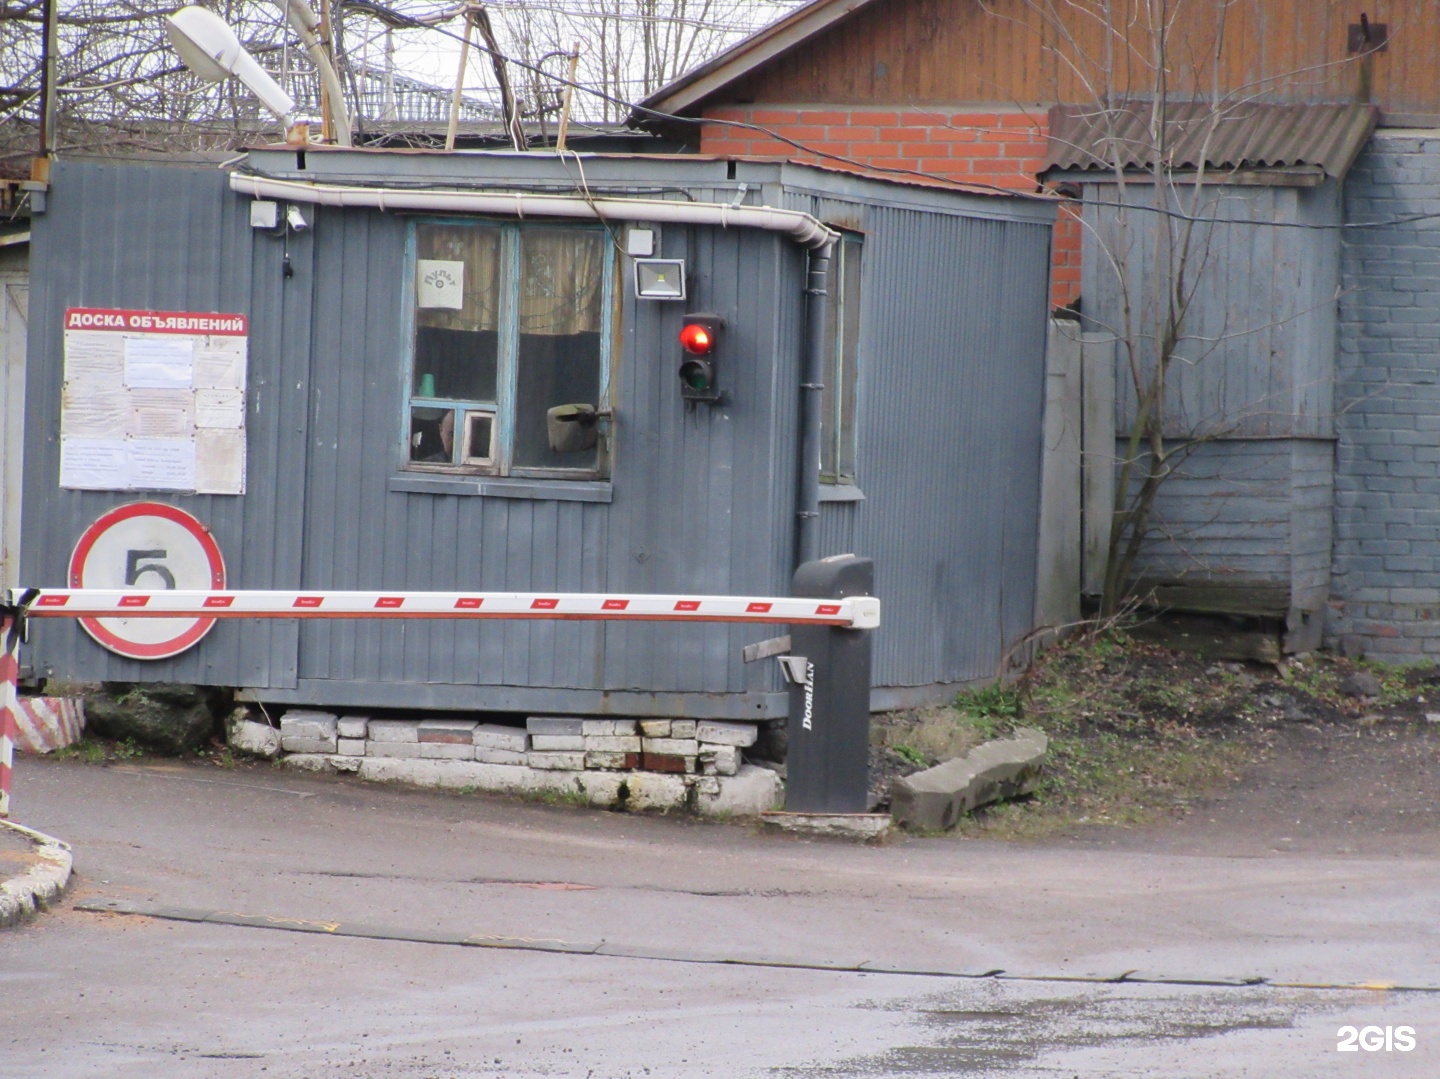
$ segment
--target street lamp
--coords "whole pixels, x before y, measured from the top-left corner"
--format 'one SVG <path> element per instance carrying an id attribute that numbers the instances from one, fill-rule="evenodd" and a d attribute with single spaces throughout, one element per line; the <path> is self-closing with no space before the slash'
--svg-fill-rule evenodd
<path id="1" fill-rule="evenodd" d="M 187 6 L 166 17 L 166 33 L 180 58 L 193 73 L 206 81 L 219 82 L 228 77 L 238 78 L 289 130 L 297 103 L 259 64 L 243 47 L 231 27 L 215 13 L 197 6 Z"/>

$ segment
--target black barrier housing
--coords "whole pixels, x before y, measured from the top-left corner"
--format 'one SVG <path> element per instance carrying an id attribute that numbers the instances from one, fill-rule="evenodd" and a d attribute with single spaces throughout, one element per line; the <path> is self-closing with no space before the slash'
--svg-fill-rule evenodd
<path id="1" fill-rule="evenodd" d="M 872 631 L 814 626 L 794 626 L 791 633 L 791 655 L 807 660 L 808 685 L 793 681 L 789 688 L 789 701 L 786 811 L 809 813 L 867 813 Z M 793 576 L 792 596 L 822 598 L 839 598 L 873 595 L 874 560 L 846 554 L 803 563 Z"/>

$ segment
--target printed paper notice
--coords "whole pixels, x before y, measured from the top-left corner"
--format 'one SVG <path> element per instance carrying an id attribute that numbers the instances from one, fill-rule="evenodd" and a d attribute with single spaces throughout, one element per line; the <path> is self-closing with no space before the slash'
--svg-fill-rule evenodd
<path id="1" fill-rule="evenodd" d="M 133 390 L 129 392 L 130 416 L 128 432 L 134 437 L 145 439 L 173 439 L 193 437 L 196 424 L 196 403 L 194 391 L 184 390 Z"/>
<path id="2" fill-rule="evenodd" d="M 61 437 L 61 486 L 74 489 L 105 490 L 123 490 L 129 487 L 128 452 L 127 440 L 123 438 L 111 439 L 72 437 Z"/>
<path id="3" fill-rule="evenodd" d="M 243 391 L 246 387 L 246 338 L 207 338 L 197 350 L 194 357 L 194 388 L 199 389 L 234 389 Z"/>
<path id="4" fill-rule="evenodd" d="M 196 435 L 196 491 L 200 493 L 240 495 L 244 493 L 246 453 L 245 439 L 243 430 L 202 429 Z"/>
<path id="5" fill-rule="evenodd" d="M 130 415 L 128 396 L 122 389 L 117 388 L 108 392 L 96 393 L 88 382 L 75 383 L 67 381 L 62 390 L 62 438 L 78 437 L 90 439 L 124 439 L 129 431 Z"/>
<path id="6" fill-rule="evenodd" d="M 128 456 L 130 485 L 136 489 L 194 491 L 196 471 L 196 442 L 192 439 L 145 439 L 133 438 L 128 441 Z"/>
<path id="7" fill-rule="evenodd" d="M 126 386 L 133 389 L 192 389 L 194 382 L 194 341 L 186 336 L 126 336 L 124 347 L 124 374 Z"/>
<path id="8" fill-rule="evenodd" d="M 238 429 L 244 426 L 245 395 L 240 390 L 196 390 L 194 420 L 197 428 Z"/>

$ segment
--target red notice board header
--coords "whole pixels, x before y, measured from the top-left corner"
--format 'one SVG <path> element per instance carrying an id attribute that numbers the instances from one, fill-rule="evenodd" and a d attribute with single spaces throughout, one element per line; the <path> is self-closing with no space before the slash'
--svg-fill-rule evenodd
<path id="1" fill-rule="evenodd" d="M 131 331 L 135 332 L 245 336 L 248 332 L 248 318 L 242 314 L 155 311 L 119 309 L 68 308 L 65 313 L 65 330 Z"/>

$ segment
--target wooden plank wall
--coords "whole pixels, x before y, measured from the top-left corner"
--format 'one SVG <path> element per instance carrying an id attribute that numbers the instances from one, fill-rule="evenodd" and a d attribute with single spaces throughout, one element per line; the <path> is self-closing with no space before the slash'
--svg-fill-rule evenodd
<path id="1" fill-rule="evenodd" d="M 1094 100 L 1107 65 L 1117 72 L 1115 89 L 1127 94 L 1153 94 L 1156 82 L 1149 11 L 1162 7 L 1175 17 L 1168 57 L 1172 93 L 1206 92 L 1217 81 L 1227 93 L 1270 100 L 1339 102 L 1368 99 L 1393 114 L 1440 115 L 1440 17 L 1433 0 L 1370 0 L 1365 5 L 1319 0 L 1115 0 L 1115 8 L 1130 11 L 1122 29 L 1107 36 L 1096 16 L 1105 0 L 891 0 L 875 4 L 741 81 L 711 102 L 921 104 L 982 102 L 1027 105 Z M 1372 22 L 1388 25 L 1389 47 L 1363 63 L 1347 52 L 1347 34 L 1363 8 Z M 1218 72 L 1213 61 L 1217 39 L 1222 43 Z"/>

